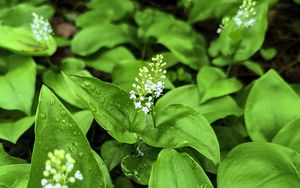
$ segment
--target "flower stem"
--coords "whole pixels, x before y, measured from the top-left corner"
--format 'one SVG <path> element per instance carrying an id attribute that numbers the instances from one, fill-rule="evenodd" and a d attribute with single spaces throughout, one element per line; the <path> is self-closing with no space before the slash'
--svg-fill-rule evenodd
<path id="1" fill-rule="evenodd" d="M 155 122 L 153 109 L 151 109 L 151 114 L 153 122 L 154 128 L 156 128 L 156 123 Z"/>

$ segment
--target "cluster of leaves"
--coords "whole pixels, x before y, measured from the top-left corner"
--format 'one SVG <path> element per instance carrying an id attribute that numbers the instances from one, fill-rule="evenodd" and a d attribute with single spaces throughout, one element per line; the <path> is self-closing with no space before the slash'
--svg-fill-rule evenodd
<path id="1" fill-rule="evenodd" d="M 255 62 L 252 57 L 259 52 L 267 62 L 277 55 L 274 48 L 262 49 L 268 27 L 268 14 L 278 2 L 274 0 L 265 0 L 257 1 L 256 10 L 256 24 L 246 29 L 236 29 L 231 22 L 218 36 L 215 31 L 211 36 L 212 40 L 196 28 L 195 24 L 209 22 L 218 23 L 223 17 L 235 15 L 243 0 L 181 0 L 171 5 L 170 9 L 154 1 L 116 0 L 92 0 L 84 5 L 86 9 L 84 13 L 63 12 L 64 19 L 75 24 L 78 31 L 71 39 L 57 35 L 50 36 L 48 41 L 44 43 L 36 41 L 30 27 L 33 12 L 50 20 L 60 14 L 54 6 L 42 0 L 0 1 L 0 140 L 16 143 L 24 133 L 34 125 L 34 147 L 30 158 L 30 162 L 10 156 L 0 144 L 0 187 L 40 187 L 47 154 L 56 149 L 62 149 L 71 154 L 82 174 L 84 179 L 68 186 L 77 188 L 112 187 L 128 188 L 143 185 L 153 188 L 178 187 L 182 188 L 199 187 L 298 187 L 300 183 L 300 88 L 298 84 L 290 85 L 272 68 L 266 72 L 259 62 Z M 158 53 L 164 55 L 168 70 L 166 84 L 167 92 L 156 102 L 152 117 L 136 110 L 128 94 L 141 66 L 147 65 L 149 59 Z M 100 151 L 94 151 L 86 136 L 93 123 L 109 134 L 112 138 L 102 143 Z M 248 85 L 243 81 L 229 74 L 233 66 L 243 67 L 257 76 Z M 58 59 L 55 52 L 70 48 L 71 53 Z M 173 8 L 182 11 L 183 15 L 172 13 Z M 111 78 L 109 82 L 101 80 L 101 75 Z M 300 1 L 294 0 L 295 6 Z"/>

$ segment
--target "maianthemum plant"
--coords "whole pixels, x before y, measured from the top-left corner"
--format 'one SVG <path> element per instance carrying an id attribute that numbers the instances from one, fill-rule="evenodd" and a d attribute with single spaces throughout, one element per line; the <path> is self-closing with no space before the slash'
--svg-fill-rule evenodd
<path id="1" fill-rule="evenodd" d="M 77 5 L 86 7 L 86 12 L 61 12 L 48 2 L 39 0 L 0 2 L 0 153 L 0 187 L 25 188 L 126 188 L 139 187 L 162 188 L 203 188 L 299 187 L 300 183 L 300 119 L 299 84 L 288 84 L 274 68 L 266 71 L 260 63 L 253 60 L 259 51 L 263 59 L 270 61 L 277 55 L 276 50 L 263 48 L 268 27 L 268 13 L 278 2 L 274 0 L 210 0 L 181 0 L 176 3 L 167 3 L 171 8 L 151 2 L 146 3 L 132 0 L 93 0 Z M 60 36 L 55 24 L 49 22 L 61 13 L 67 21 L 76 24 L 77 32 L 71 39 Z M 35 142 L 27 160 L 17 157 L 7 143 L 19 144 L 27 134 Z M 216 22 L 212 39 L 194 25 L 204 21 Z M 256 76 L 248 82 L 229 73 L 235 67 L 240 67 Z M 95 146 L 89 138 L 89 132 L 102 131 L 96 139 L 102 140 L 100 146 Z M 56 60 L 61 49 L 69 49 L 70 53 Z M 171 12 L 174 7 L 183 11 L 184 16 Z M 101 79 L 101 75 L 110 76 L 110 80 Z"/>

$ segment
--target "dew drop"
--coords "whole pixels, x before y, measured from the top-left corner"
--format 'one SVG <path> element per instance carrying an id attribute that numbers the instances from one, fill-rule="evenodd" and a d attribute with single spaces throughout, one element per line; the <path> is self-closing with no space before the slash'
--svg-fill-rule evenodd
<path id="1" fill-rule="evenodd" d="M 89 80 L 85 80 L 87 81 L 84 81 L 84 85 L 88 87 L 92 84 L 91 83 Z"/>
<path id="2" fill-rule="evenodd" d="M 78 154 L 79 158 L 82 158 L 84 154 L 83 152 L 79 152 Z"/>
<path id="3" fill-rule="evenodd" d="M 46 117 L 45 113 L 41 113 L 40 117 L 43 119 L 47 118 Z"/>
<path id="4" fill-rule="evenodd" d="M 96 112 L 97 110 L 96 106 L 93 104 L 89 102 L 88 104 L 90 107 L 92 112 Z"/>
<path id="5" fill-rule="evenodd" d="M 66 120 L 63 119 L 62 122 L 64 125 L 66 122 Z"/>
<path id="6" fill-rule="evenodd" d="M 63 110 L 61 110 L 61 115 L 64 116 L 65 116 L 66 112 Z"/>
<path id="7" fill-rule="evenodd" d="M 50 104 L 53 105 L 55 104 L 55 100 L 53 99 L 51 99 Z"/>

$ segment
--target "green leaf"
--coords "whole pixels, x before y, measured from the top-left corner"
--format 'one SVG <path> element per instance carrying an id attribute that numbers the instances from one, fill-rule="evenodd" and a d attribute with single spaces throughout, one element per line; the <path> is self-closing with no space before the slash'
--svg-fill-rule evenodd
<path id="1" fill-rule="evenodd" d="M 233 57 L 233 61 L 231 63 L 237 62 L 244 61 L 248 59 L 258 51 L 262 46 L 267 28 L 267 16 L 269 5 L 269 1 L 260 1 L 255 7 L 256 12 L 255 18 L 256 16 L 256 21 L 253 27 L 251 27 L 244 29 L 237 28 L 235 24 L 233 19 L 229 22 L 221 33 L 218 39 L 212 42 L 209 51 L 210 55 L 214 57 L 222 56 L 229 57 Z"/>
<path id="2" fill-rule="evenodd" d="M 35 85 L 36 77 L 35 79 L 36 71 L 36 65 L 32 58 L 16 55 L 11 55 L 4 58 L 7 68 L 7 73 L 1 76 L 0 77 L 0 84 L 1 88 L 0 97 L 0 107 L 5 109 L 12 110 L 20 110 L 24 112 L 28 115 L 32 114 L 31 113 L 31 108 L 35 90 Z"/>
<path id="3" fill-rule="evenodd" d="M 140 184 L 145 185 L 147 185 L 150 177 L 151 169 L 154 159 L 150 158 L 147 156 L 139 156 L 129 155 L 125 157 L 124 157 L 121 164 L 122 170 L 125 175 L 129 178 Z"/>
<path id="4" fill-rule="evenodd" d="M 77 87 L 75 86 L 77 85 L 72 82 L 67 82 L 63 77 L 62 73 L 54 70 L 48 70 L 43 73 L 43 80 L 46 85 L 52 89 L 56 94 L 67 102 L 79 108 L 83 108 L 84 107 L 84 103 L 77 97 L 76 93 L 73 93 L 72 87 Z M 78 75 L 91 76 L 91 75 L 88 71 L 84 70 L 85 64 L 82 60 L 74 58 L 67 58 L 63 60 L 59 66 L 59 69 L 66 72 Z"/>
<path id="5" fill-rule="evenodd" d="M 262 76 L 264 73 L 264 71 L 261 65 L 260 64 L 250 60 L 246 61 L 243 63 L 243 65 L 253 72 L 260 76 Z"/>
<path id="6" fill-rule="evenodd" d="M 208 59 L 206 53 L 205 40 L 203 36 L 198 33 L 194 32 L 191 26 L 185 22 L 176 19 L 170 15 L 154 9 L 145 9 L 144 11 L 136 13 L 135 17 L 136 23 L 140 26 L 138 32 L 144 40 L 146 46 L 151 38 L 151 37 L 155 38 L 158 43 L 164 46 L 171 51 L 174 56 L 182 63 L 187 65 L 196 70 L 197 70 L 202 66 L 208 64 Z"/>
<path id="7" fill-rule="evenodd" d="M 274 143 L 276 143 L 290 148 L 293 149 L 299 153 L 300 153 L 300 147 L 299 149 L 300 143 L 300 134 L 299 136 L 300 128 L 300 119 L 298 119 L 294 121 L 285 126 L 281 129 L 278 132 L 274 137 L 272 141 Z"/>
<path id="8" fill-rule="evenodd" d="M 139 73 L 139 68 L 144 67 L 142 66 L 147 66 L 147 64 L 145 61 L 135 60 L 133 61 L 123 61 L 115 65 L 112 72 L 112 82 L 126 91 L 128 91 L 128 92 L 132 90 L 132 84 L 135 83 L 135 79 L 134 79 Z M 174 88 L 173 84 L 171 82 L 167 77 L 166 79 L 164 79 L 165 84 L 165 88 L 168 89 Z"/>
<path id="9" fill-rule="evenodd" d="M 94 0 L 87 4 L 89 8 L 93 10 L 89 11 L 88 11 L 80 15 L 76 21 L 76 25 L 80 27 L 86 27 L 95 24 L 95 20 L 97 20 L 97 23 L 101 22 L 105 22 L 116 21 L 120 19 L 133 12 L 134 8 L 135 8 L 133 2 L 130 0 L 116 0 L 112 1 L 108 0 Z"/>
<path id="10" fill-rule="evenodd" d="M 158 147 L 165 147 L 179 148 L 189 146 L 195 149 L 200 153 L 210 160 L 216 164 L 220 161 L 220 156 L 219 145 L 215 134 L 212 128 L 207 120 L 199 113 L 188 107 L 181 105 L 177 104 L 173 104 L 165 107 L 155 115 L 155 119 L 156 129 L 149 126 L 142 132 L 140 134 L 143 141 L 151 146 Z"/>
<path id="11" fill-rule="evenodd" d="M 108 140 L 110 141 L 106 141 L 101 147 L 101 155 L 106 165 L 109 170 L 110 171 L 118 165 L 119 165 L 124 157 L 128 155 L 134 151 L 133 147 L 130 145 L 121 143 L 114 140 Z"/>
<path id="12" fill-rule="evenodd" d="M 237 79 L 233 78 L 226 78 L 226 76 L 220 69 L 212 67 L 203 67 L 199 72 L 197 76 L 197 83 L 199 90 L 200 92 L 201 90 L 202 96 L 200 102 L 201 103 L 203 103 L 213 98 L 224 96 L 238 91 L 242 88 L 242 85 Z"/>
<path id="13" fill-rule="evenodd" d="M 67 82 L 64 78 L 62 74 L 63 73 L 57 73 L 51 70 L 47 70 L 49 71 L 44 72 L 43 76 L 43 80 L 45 84 L 49 87 L 60 97 L 70 104 L 72 104 L 72 105 L 82 109 L 85 105 L 77 96 L 76 93 L 74 93 L 72 88 L 74 87 L 78 87 L 72 82 Z"/>
<path id="14" fill-rule="evenodd" d="M 205 20 L 209 18 L 221 17 L 223 15 L 227 13 L 233 9 L 234 5 L 236 2 L 235 0 L 212 0 L 208 2 L 205 0 L 198 0 L 196 1 L 190 1 L 192 6 L 190 11 L 189 12 L 189 22 L 192 23 Z M 188 5 L 190 4 L 185 4 Z M 182 1 L 184 0 L 180 0 Z"/>
<path id="15" fill-rule="evenodd" d="M 0 187 L 7 188 L 25 188 L 28 182 L 28 176 L 30 169 L 30 165 L 28 164 L 11 164 L 13 165 L 0 166 Z"/>
<path id="16" fill-rule="evenodd" d="M 65 79 L 71 79 L 77 86 L 72 88 L 74 93 L 78 95 L 79 99 L 85 103 L 85 108 L 89 110 L 93 113 L 95 119 L 99 124 L 103 128 L 113 137 L 120 142 L 131 144 L 137 142 L 137 136 L 136 132 L 142 130 L 145 126 L 145 118 L 144 114 L 137 112 L 133 105 L 132 101 L 129 98 L 129 93 L 112 84 L 93 78 L 84 77 L 76 76 L 72 76 L 69 78 L 65 75 Z"/>
<path id="17" fill-rule="evenodd" d="M 113 186 L 110 176 L 109 172 L 104 162 L 98 154 L 94 151 L 93 152 L 94 156 L 96 160 L 101 171 L 104 178 L 105 184 L 106 185 L 105 188 L 113 188 Z"/>
<path id="18" fill-rule="evenodd" d="M 226 159 L 221 162 L 218 169 L 217 183 L 220 188 L 237 188 L 244 187 L 242 188 L 265 187 L 298 187 L 300 183 L 299 173 L 300 167 L 300 154 L 288 148 L 276 144 L 266 143 L 257 143 L 253 142 L 251 143 L 241 144 L 235 148 L 228 154 Z"/>
<path id="19" fill-rule="evenodd" d="M 274 70 L 270 70 L 263 76 L 254 82 L 247 99 L 245 109 L 245 121 L 248 133 L 251 139 L 255 141 L 271 141 L 272 139 L 279 130 L 288 123 L 300 117 L 300 109 L 297 107 L 300 106 L 300 102 L 299 98 L 295 92 L 291 88 Z"/>
<path id="20" fill-rule="evenodd" d="M 33 125 L 34 121 L 34 117 L 26 117 L 16 121 L 12 120 L 0 120 L 0 138 L 11 142 L 14 143 L 16 143 L 20 136 Z"/>
<path id="21" fill-rule="evenodd" d="M 110 48 L 111 48 L 119 44 L 124 43 L 129 41 L 128 37 L 128 33 L 123 26 L 125 25 L 115 25 L 108 23 L 102 23 L 104 24 L 90 26 L 81 30 L 81 31 L 76 34 L 72 41 L 71 46 L 72 52 L 79 55 L 84 56 L 90 55 L 90 54 L 94 53 L 100 49 L 105 47 Z"/>
<path id="22" fill-rule="evenodd" d="M 13 157 L 6 153 L 2 144 L 0 144 L 0 167 L 3 166 L 16 164 L 20 164 L 27 163 L 25 160 L 18 158 Z"/>
<path id="23" fill-rule="evenodd" d="M 70 113 L 47 87 L 43 86 L 41 90 L 36 116 L 35 141 L 32 158 L 32 165 L 30 173 L 30 178 L 28 187 L 35 187 L 40 184 L 43 177 L 43 170 L 45 166 L 45 162 L 48 158 L 47 153 L 55 150 L 56 149 L 62 149 L 69 153 L 76 160 L 75 168 L 80 170 L 85 180 L 76 182 L 68 187 L 72 188 L 101 187 L 106 187 L 106 181 L 95 157 L 84 134 L 73 118 Z"/>
<path id="24" fill-rule="evenodd" d="M 34 56 L 49 56 L 53 54 L 56 50 L 56 43 L 53 37 L 49 35 L 49 39 L 46 43 L 42 43 L 38 42 L 35 40 L 32 32 L 29 28 L 17 27 L 0 26 L 0 47 L 8 50 L 15 53 L 23 55 Z"/>
<path id="25" fill-rule="evenodd" d="M 51 6 L 47 5 L 44 5 L 39 7 L 35 7 L 30 4 L 20 4 L 16 6 L 14 6 L 3 13 L 0 17 L 1 21 L 2 20 L 1 24 L 6 26 L 17 27 L 23 26 L 29 28 L 31 23 L 32 23 L 33 18 L 32 13 L 35 13 L 39 15 L 44 17 L 46 19 L 50 18 L 54 14 L 54 10 Z"/>
<path id="26" fill-rule="evenodd" d="M 94 119 L 92 113 L 90 111 L 84 110 L 85 111 L 80 111 L 73 114 L 74 119 L 79 126 L 86 135 Z"/>
<path id="27" fill-rule="evenodd" d="M 225 117 L 231 115 L 240 116 L 242 113 L 241 109 L 237 105 L 235 101 L 231 97 L 227 96 L 213 99 L 205 103 L 200 105 L 200 94 L 197 85 L 187 85 L 185 86 L 179 87 L 172 90 L 158 100 L 155 107 L 155 111 L 159 111 L 165 107 L 172 104 L 181 104 L 189 107 L 200 113 L 211 123 L 217 120 Z"/>
<path id="28" fill-rule="evenodd" d="M 213 188 L 212 184 L 199 164 L 191 157 L 185 153 L 179 153 L 175 151 L 177 150 L 171 149 L 163 149 L 159 154 L 157 160 L 153 165 L 149 182 L 149 188 L 155 188 L 178 187 L 183 188 L 200 187 Z"/>
<path id="29" fill-rule="evenodd" d="M 117 64 L 124 61 L 133 61 L 136 59 L 135 58 L 131 52 L 127 49 L 123 47 L 117 47 L 110 50 L 104 52 L 98 53 L 93 56 L 87 58 L 85 61 L 87 65 L 88 66 L 101 71 L 111 73 L 116 64 Z"/>
<path id="30" fill-rule="evenodd" d="M 266 61 L 273 59 L 277 54 L 277 52 L 275 48 L 269 48 L 265 49 L 261 49 L 260 51 L 260 55 L 265 59 L 263 60 L 268 60 Z"/>
<path id="31" fill-rule="evenodd" d="M 128 155 L 122 159 L 121 166 L 123 173 L 129 178 L 133 180 L 139 184 L 146 185 L 148 184 L 150 176 L 152 165 L 156 158 L 160 150 L 159 149 L 150 147 L 145 144 L 141 142 L 140 141 L 137 145 L 136 152 L 135 154 Z"/>

